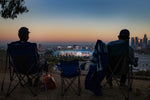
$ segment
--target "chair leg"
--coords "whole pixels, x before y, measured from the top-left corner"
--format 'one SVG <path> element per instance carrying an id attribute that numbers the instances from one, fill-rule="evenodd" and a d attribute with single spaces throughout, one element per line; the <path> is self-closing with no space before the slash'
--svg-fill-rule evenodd
<path id="1" fill-rule="evenodd" d="M 80 96 L 81 89 L 80 76 L 78 76 L 78 96 Z"/>
<path id="2" fill-rule="evenodd" d="M 19 82 L 15 85 L 13 89 L 10 90 L 10 89 L 12 82 L 9 84 L 8 92 L 7 90 L 7 96 L 11 96 L 9 95 L 16 89 L 19 84 Z"/>
<path id="3" fill-rule="evenodd" d="M 27 87 L 29 90 L 33 95 L 33 96 L 37 96 L 37 94 L 33 92 L 33 91 L 28 85 Z M 24 77 L 20 77 L 22 81 L 26 84 L 27 83 L 24 79 Z M 20 80 L 20 82 L 21 82 L 21 81 Z"/>
<path id="4" fill-rule="evenodd" d="M 10 95 L 16 88 L 19 84 L 19 81 L 11 90 L 11 87 L 13 80 L 16 78 L 13 72 L 11 75 L 10 73 L 10 81 L 6 95 L 6 96 L 10 96 Z"/>
<path id="5" fill-rule="evenodd" d="M 132 91 L 132 81 L 130 76 L 128 76 L 128 87 L 129 91 Z"/>
<path id="6" fill-rule="evenodd" d="M 64 78 L 61 77 L 61 96 L 64 96 Z"/>
<path id="7" fill-rule="evenodd" d="M 27 83 L 24 78 L 25 78 L 25 75 L 22 76 L 18 74 L 16 74 L 18 78 L 20 84 L 22 84 L 21 81 L 25 82 L 24 83 L 25 86 Z M 37 94 L 33 92 L 33 90 L 28 86 L 27 85 L 28 90 L 32 93 L 33 96 L 37 96 Z M 24 86 L 24 88 L 25 88 L 25 87 Z"/>
<path id="8" fill-rule="evenodd" d="M 65 96 L 64 95 L 69 89 L 71 89 L 70 92 L 74 92 L 79 96 L 80 96 L 81 91 L 81 87 L 80 76 L 76 76 L 78 77 L 74 77 L 70 79 L 69 79 L 62 77 L 61 78 L 61 96 Z M 77 84 L 73 83 L 75 82 L 76 79 L 77 81 Z M 77 79 L 77 78 L 78 78 L 79 79 Z M 73 88 L 73 86 L 74 86 L 74 87 Z M 75 87 L 76 87 L 76 88 L 75 89 Z M 71 91 L 71 90 L 72 90 L 73 91 Z"/>

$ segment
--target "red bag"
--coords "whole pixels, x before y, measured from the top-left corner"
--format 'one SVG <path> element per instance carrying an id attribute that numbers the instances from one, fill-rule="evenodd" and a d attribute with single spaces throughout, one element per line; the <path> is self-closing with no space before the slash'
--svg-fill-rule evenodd
<path id="1" fill-rule="evenodd" d="M 47 90 L 53 89 L 56 88 L 56 83 L 53 76 L 51 75 L 53 74 L 45 74 L 44 76 L 45 86 Z"/>

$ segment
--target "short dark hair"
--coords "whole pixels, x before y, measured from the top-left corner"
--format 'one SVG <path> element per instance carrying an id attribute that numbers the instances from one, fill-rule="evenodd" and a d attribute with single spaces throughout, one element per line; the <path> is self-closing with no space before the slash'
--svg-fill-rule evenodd
<path id="1" fill-rule="evenodd" d="M 125 29 L 121 30 L 119 35 L 118 38 L 124 40 L 126 40 L 130 38 L 130 36 L 129 38 L 130 34 L 129 30 Z"/>
<path id="2" fill-rule="evenodd" d="M 18 32 L 18 35 L 21 41 L 27 41 L 29 37 L 28 36 L 29 32 L 30 33 L 28 29 L 29 28 L 23 27 L 21 27 Z"/>

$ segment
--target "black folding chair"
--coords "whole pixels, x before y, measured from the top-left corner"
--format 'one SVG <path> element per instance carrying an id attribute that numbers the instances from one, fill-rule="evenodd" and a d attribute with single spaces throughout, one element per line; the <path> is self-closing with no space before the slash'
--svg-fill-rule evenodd
<path id="1" fill-rule="evenodd" d="M 68 92 L 75 93 L 79 96 L 80 96 L 81 89 L 80 76 L 80 72 L 79 61 L 75 61 L 77 60 L 73 61 L 60 61 L 60 65 L 57 65 L 58 68 L 61 72 L 61 76 L 60 74 L 61 78 L 61 94 L 63 97 L 65 93 L 69 90 L 71 90 Z"/>
<path id="2" fill-rule="evenodd" d="M 9 72 L 10 74 L 9 79 L 10 81 L 7 92 L 7 96 L 8 96 L 20 85 L 25 88 L 26 88 L 35 96 L 37 95 L 33 90 L 29 83 L 27 78 L 31 77 L 30 78 L 30 82 L 33 79 L 38 80 L 41 74 L 40 72 L 41 72 L 38 65 L 38 60 L 37 47 L 35 43 L 31 43 L 27 42 L 23 43 L 19 41 L 17 42 L 13 42 L 9 44 L 8 43 L 7 55 L 6 64 L 9 64 L 7 65 L 6 66 L 6 70 L 8 65 Z M 38 83 L 40 81 L 36 81 L 38 85 Z M 3 83 L 4 85 L 4 80 Z"/>
<path id="3" fill-rule="evenodd" d="M 129 91 L 131 90 L 132 86 L 133 79 L 132 78 L 133 73 L 132 72 L 132 66 L 128 66 L 130 65 L 129 62 L 129 42 L 127 41 L 118 41 L 118 43 L 113 43 L 109 45 L 108 44 L 109 58 L 109 64 L 108 68 L 106 72 L 106 76 L 107 82 L 110 87 L 112 87 L 112 84 L 114 80 L 115 82 L 119 88 L 121 92 L 121 93 L 125 98 L 125 100 L 128 100 L 129 98 Z M 125 81 L 127 77 L 127 81 L 126 84 L 122 84 L 121 82 Z M 103 85 L 106 86 L 106 85 L 107 84 Z"/>

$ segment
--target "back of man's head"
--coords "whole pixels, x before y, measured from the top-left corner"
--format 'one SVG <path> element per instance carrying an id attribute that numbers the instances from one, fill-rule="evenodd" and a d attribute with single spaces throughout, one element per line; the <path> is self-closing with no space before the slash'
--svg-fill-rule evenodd
<path id="1" fill-rule="evenodd" d="M 129 30 L 125 29 L 123 29 L 122 31 L 121 29 L 119 36 L 118 35 L 119 40 L 126 40 L 130 39 L 129 35 L 130 37 L 130 33 Z"/>
<path id="2" fill-rule="evenodd" d="M 29 38 L 29 33 L 30 33 L 28 29 L 29 28 L 23 27 L 21 27 L 18 32 L 18 35 L 21 41 L 27 41 Z"/>

